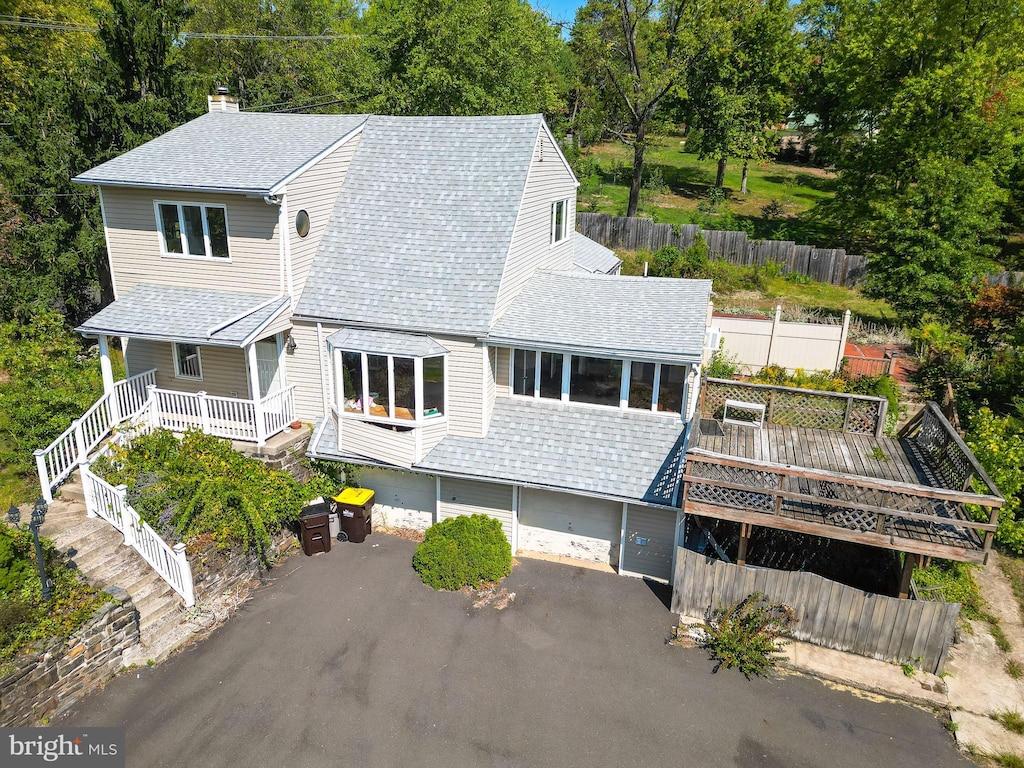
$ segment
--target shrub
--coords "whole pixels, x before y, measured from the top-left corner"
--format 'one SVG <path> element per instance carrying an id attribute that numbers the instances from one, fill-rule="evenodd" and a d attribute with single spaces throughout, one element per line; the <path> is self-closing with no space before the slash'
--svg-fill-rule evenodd
<path id="1" fill-rule="evenodd" d="M 337 491 L 338 481 L 312 466 L 313 476 L 307 484 L 301 484 L 285 471 L 271 469 L 262 462 L 234 451 L 229 442 L 197 431 L 189 431 L 179 440 L 167 430 L 157 430 L 150 434 L 136 438 L 127 449 L 116 450 L 110 459 L 105 457 L 93 463 L 93 471 L 112 484 L 126 484 L 130 502 L 144 520 L 164 537 L 188 540 L 202 534 L 210 534 L 219 547 L 226 549 L 237 545 L 260 556 L 265 562 L 272 535 L 296 519 L 304 503 L 312 498 Z"/>
<path id="2" fill-rule="evenodd" d="M 723 347 L 725 342 L 723 341 L 718 350 L 714 352 L 706 368 L 706 373 L 709 378 L 729 379 L 733 379 L 738 372 L 740 367 L 737 356 L 725 352 Z"/>
<path id="3" fill-rule="evenodd" d="M 987 406 L 979 409 L 971 420 L 971 427 L 966 438 L 966 443 L 998 487 L 1005 500 L 999 514 L 998 528 L 994 538 L 1003 546 L 1019 555 L 1024 554 L 1024 479 L 1024 430 L 1015 418 L 1007 416 L 996 416 Z M 987 519 L 988 509 L 973 510 L 980 519 Z"/>
<path id="4" fill-rule="evenodd" d="M 732 606 L 709 610 L 701 627 L 705 635 L 702 645 L 717 662 L 713 671 L 717 672 L 721 668 L 737 668 L 749 679 L 754 675 L 765 675 L 775 668 L 781 656 L 780 652 L 798 619 L 792 608 L 782 603 L 772 602 L 763 593 L 755 592 Z"/>
<path id="5" fill-rule="evenodd" d="M 0 538 L 6 542 L 5 581 L 0 587 L 0 677 L 11 671 L 11 661 L 33 643 L 58 638 L 67 639 L 88 620 L 98 606 L 103 604 L 109 597 L 85 583 L 78 572 L 69 568 L 50 540 L 41 538 L 44 563 L 51 584 L 52 596 L 49 602 L 43 601 L 34 545 L 30 532 L 4 527 L 0 531 Z"/>
<path id="6" fill-rule="evenodd" d="M 498 520 L 481 514 L 446 519 L 431 526 L 426 532 L 424 540 L 417 548 L 413 558 L 413 566 L 427 585 L 435 589 L 455 590 L 464 586 L 477 587 L 482 583 L 498 581 L 511 571 L 511 548 Z"/>

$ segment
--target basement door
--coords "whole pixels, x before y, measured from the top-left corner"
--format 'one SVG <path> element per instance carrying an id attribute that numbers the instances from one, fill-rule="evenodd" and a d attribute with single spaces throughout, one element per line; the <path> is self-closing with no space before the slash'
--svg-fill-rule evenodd
<path id="1" fill-rule="evenodd" d="M 634 575 L 647 577 L 668 583 L 672 581 L 672 569 L 675 546 L 676 524 L 677 513 L 671 511 L 632 505 L 627 505 L 621 567 L 621 572 Z"/>

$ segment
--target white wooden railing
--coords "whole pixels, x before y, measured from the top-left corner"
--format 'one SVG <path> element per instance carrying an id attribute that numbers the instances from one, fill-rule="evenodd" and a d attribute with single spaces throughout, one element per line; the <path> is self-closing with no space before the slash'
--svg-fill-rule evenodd
<path id="1" fill-rule="evenodd" d="M 127 490 L 125 486 L 113 486 L 91 472 L 89 462 L 81 464 L 80 471 L 88 515 L 92 517 L 101 517 L 123 534 L 125 544 L 133 547 L 142 557 L 183 599 L 186 609 L 196 604 L 192 571 L 185 552 L 185 545 L 180 543 L 170 546 L 145 522 L 140 517 L 127 501 Z"/>
<path id="2" fill-rule="evenodd" d="M 178 433 L 194 429 L 228 439 L 263 444 L 295 420 L 294 385 L 270 394 L 258 401 L 160 389 L 155 386 L 155 369 L 116 383 L 112 392 L 105 394 L 79 419 L 47 447 L 35 452 L 38 476 L 44 500 L 51 503 L 53 489 L 68 477 L 119 424 L 146 420 L 150 428 L 162 427 Z"/>
<path id="3" fill-rule="evenodd" d="M 52 489 L 67 478 L 81 462 L 85 461 L 89 454 L 110 432 L 113 427 L 125 420 L 135 416 L 147 405 L 147 387 L 155 385 L 155 370 L 150 370 L 116 383 L 113 391 L 102 396 L 77 420 L 48 446 L 35 452 L 37 471 L 43 496 L 47 502 L 52 502 Z"/>

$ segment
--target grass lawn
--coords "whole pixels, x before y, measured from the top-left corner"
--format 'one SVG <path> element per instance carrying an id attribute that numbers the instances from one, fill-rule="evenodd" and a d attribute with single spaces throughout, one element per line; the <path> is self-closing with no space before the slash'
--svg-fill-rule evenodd
<path id="1" fill-rule="evenodd" d="M 749 230 L 758 239 L 790 239 L 823 247 L 841 247 L 840 234 L 808 214 L 815 203 L 831 197 L 834 181 L 832 174 L 817 168 L 779 163 L 752 164 L 748 176 L 748 194 L 739 195 L 742 161 L 729 161 L 725 180 L 726 199 L 720 215 L 702 223 Z M 686 224 L 699 217 L 698 204 L 713 186 L 717 163 L 683 151 L 683 140 L 678 136 L 653 137 L 645 164 L 645 174 L 660 174 L 669 190 L 666 194 L 643 194 L 642 211 L 659 223 Z M 579 194 L 579 211 L 624 215 L 628 199 L 628 186 L 631 169 L 631 150 L 619 143 L 603 143 L 584 149 L 584 156 L 595 160 L 594 173 L 582 179 Z M 764 219 L 760 210 L 773 200 L 782 204 L 783 217 Z"/>

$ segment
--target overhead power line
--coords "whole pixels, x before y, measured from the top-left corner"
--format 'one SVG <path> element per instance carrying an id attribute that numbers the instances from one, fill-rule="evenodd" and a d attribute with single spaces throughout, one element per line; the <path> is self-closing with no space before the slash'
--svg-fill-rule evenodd
<path id="1" fill-rule="evenodd" d="M 361 37 L 356 34 L 330 35 L 284 35 L 204 32 L 182 32 L 177 36 L 181 39 L 245 40 L 290 41 L 323 41 L 338 40 Z M 99 31 L 98 27 L 66 22 L 5 15 L 0 15 L 0 25 L 7 26 L 34 28 L 73 33 L 95 33 Z"/>

